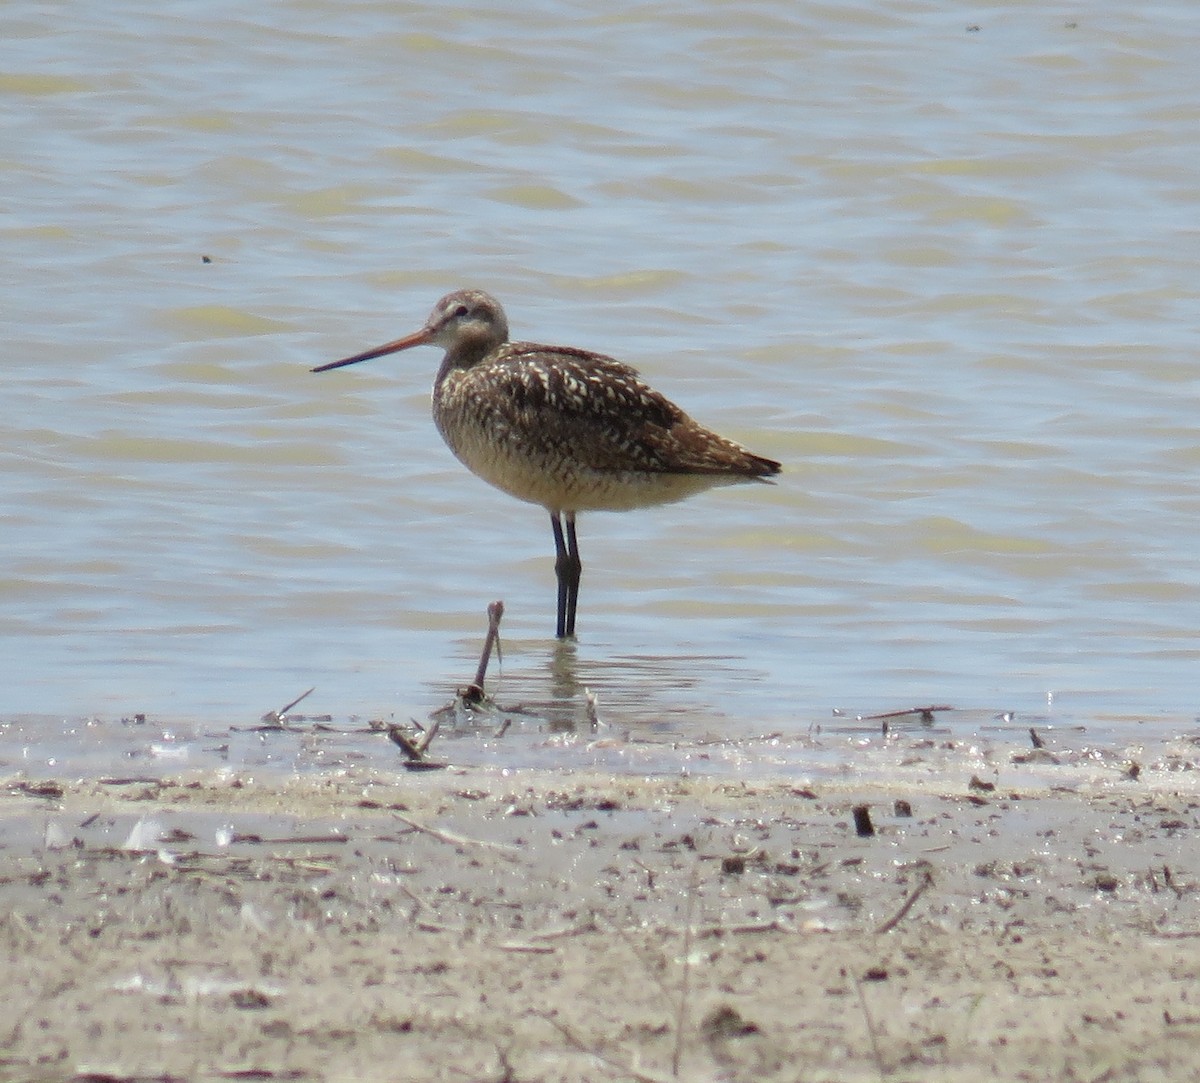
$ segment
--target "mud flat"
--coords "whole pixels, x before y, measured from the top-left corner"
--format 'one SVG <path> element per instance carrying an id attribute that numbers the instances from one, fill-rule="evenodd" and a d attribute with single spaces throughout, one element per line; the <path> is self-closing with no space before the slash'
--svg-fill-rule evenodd
<path id="1" fill-rule="evenodd" d="M 899 756 L 896 771 L 810 781 L 620 775 L 596 770 L 516 770 L 481 766 L 414 773 L 347 770 L 330 777 L 256 778 L 233 771 L 70 781 L 12 773 L 0 781 L 0 953 L 6 1009 L 0 1021 L 0 1078 L 16 1080 L 611 1080 L 1180 1080 L 1200 1077 L 1200 799 L 1193 744 L 1125 770 L 1117 764 L 999 756 L 989 777 L 941 767 L 924 773 Z"/>

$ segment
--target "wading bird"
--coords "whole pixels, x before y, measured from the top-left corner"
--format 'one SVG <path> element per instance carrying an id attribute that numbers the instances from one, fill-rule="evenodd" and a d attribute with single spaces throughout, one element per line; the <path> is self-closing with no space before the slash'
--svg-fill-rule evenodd
<path id="1" fill-rule="evenodd" d="M 576 535 L 576 514 L 585 510 L 626 510 L 673 502 L 718 485 L 768 478 L 780 472 L 780 463 L 761 457 L 697 424 L 680 408 L 644 383 L 635 369 L 612 358 L 580 349 L 509 341 L 508 321 L 500 303 L 483 291 L 460 290 L 441 298 L 420 330 L 389 343 L 312 369 L 320 373 L 429 343 L 446 349 L 434 382 L 431 407 L 435 424 L 453 454 L 477 476 L 516 498 L 541 506 L 549 512 L 555 541 L 558 588 L 556 634 L 560 638 L 574 635 L 581 566 Z"/>

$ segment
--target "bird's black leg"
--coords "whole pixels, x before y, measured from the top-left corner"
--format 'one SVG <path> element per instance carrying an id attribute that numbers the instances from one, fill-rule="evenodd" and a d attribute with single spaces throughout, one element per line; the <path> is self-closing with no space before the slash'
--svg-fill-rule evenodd
<path id="1" fill-rule="evenodd" d="M 581 569 L 581 563 L 578 554 L 574 515 L 570 514 L 565 515 L 566 533 L 564 537 L 563 518 L 559 513 L 555 512 L 550 514 L 556 549 L 555 569 L 558 583 L 556 634 L 559 639 L 574 635 L 575 618 Z"/>
<path id="2" fill-rule="evenodd" d="M 567 583 L 566 574 L 569 561 L 569 555 L 564 538 L 562 525 L 559 513 L 551 512 L 551 521 L 556 549 L 556 557 L 555 568 L 558 585 L 556 635 L 560 639 L 566 636 Z"/>
<path id="3" fill-rule="evenodd" d="M 567 577 L 566 622 L 565 632 L 567 636 L 574 636 L 575 632 L 576 611 L 581 577 L 582 565 L 578 550 L 574 513 L 567 513 L 565 517 L 567 550 Z"/>

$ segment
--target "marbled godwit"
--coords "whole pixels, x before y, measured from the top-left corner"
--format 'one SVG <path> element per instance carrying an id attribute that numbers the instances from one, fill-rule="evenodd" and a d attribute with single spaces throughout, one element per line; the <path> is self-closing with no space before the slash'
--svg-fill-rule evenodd
<path id="1" fill-rule="evenodd" d="M 644 383 L 635 369 L 612 358 L 580 349 L 508 341 L 508 322 L 500 303 L 483 291 L 461 290 L 442 297 L 421 329 L 401 339 L 313 369 L 320 373 L 427 343 L 438 344 L 446 350 L 434 383 L 432 401 L 434 422 L 450 450 L 477 476 L 520 500 L 540 505 L 549 512 L 555 541 L 558 588 L 556 634 L 560 639 L 574 634 L 581 566 L 576 535 L 576 516 L 579 511 L 632 509 L 675 501 L 717 485 L 764 479 L 780 472 L 780 463 L 759 456 L 695 423 L 684 411 Z"/>

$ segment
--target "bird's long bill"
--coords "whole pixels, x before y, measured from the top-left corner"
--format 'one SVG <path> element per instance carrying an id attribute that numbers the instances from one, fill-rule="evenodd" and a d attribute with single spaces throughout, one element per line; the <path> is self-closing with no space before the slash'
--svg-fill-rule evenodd
<path id="1" fill-rule="evenodd" d="M 414 333 L 394 341 L 362 352 L 358 354 L 313 368 L 312 373 L 322 372 L 366 361 L 429 342 L 435 333 L 432 329 L 426 327 Z"/>

